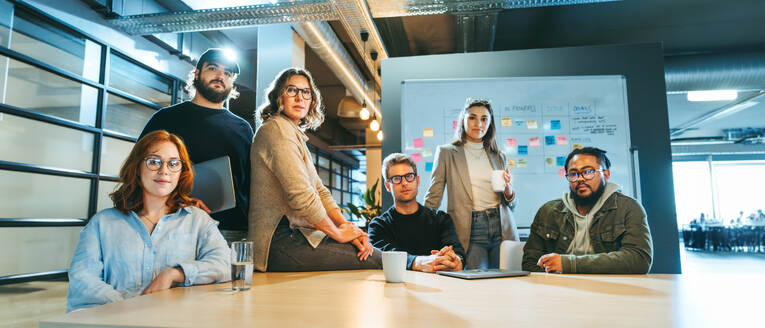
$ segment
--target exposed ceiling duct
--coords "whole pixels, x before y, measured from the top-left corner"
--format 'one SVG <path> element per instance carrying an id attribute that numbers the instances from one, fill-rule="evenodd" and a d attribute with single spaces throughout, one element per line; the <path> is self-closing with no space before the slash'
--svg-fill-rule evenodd
<path id="1" fill-rule="evenodd" d="M 378 18 L 408 16 L 454 13 L 482 12 L 483 11 L 556 6 L 590 4 L 597 3 L 621 1 L 622 0 L 503 0 L 444 0 L 440 1 L 426 0 L 375 0 L 370 2 L 370 7 L 373 17 Z"/>
<path id="2" fill-rule="evenodd" d="M 702 90 L 735 89 L 740 91 L 747 90 L 765 90 L 765 52 L 744 52 L 736 53 L 697 55 L 669 56 L 665 57 L 665 77 L 667 92 L 671 93 Z"/>
<path id="3" fill-rule="evenodd" d="M 354 66 L 350 55 L 327 22 L 303 22 L 294 24 L 293 27 L 300 36 L 304 39 L 306 43 L 325 63 L 333 72 L 343 84 L 359 102 L 365 102 L 370 110 L 375 114 L 377 118 L 382 118 L 382 114 L 378 102 L 367 92 L 364 79 Z"/>
<path id="4" fill-rule="evenodd" d="M 379 87 L 381 83 L 380 77 L 377 73 L 377 60 L 388 59 L 388 54 L 368 7 L 366 0 L 331 0 L 339 17 L 341 23 L 347 32 L 358 53 L 362 54 L 362 58 L 376 85 Z M 361 32 L 368 32 L 368 40 L 365 41 L 361 39 Z M 377 58 L 372 58 L 370 52 L 375 52 Z"/>

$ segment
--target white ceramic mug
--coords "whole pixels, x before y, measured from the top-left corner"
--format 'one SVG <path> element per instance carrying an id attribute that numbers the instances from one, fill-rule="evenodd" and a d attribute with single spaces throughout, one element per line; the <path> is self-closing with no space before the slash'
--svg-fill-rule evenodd
<path id="1" fill-rule="evenodd" d="M 382 254 L 383 269 L 385 278 L 387 282 L 392 283 L 398 283 L 403 282 L 404 277 L 406 269 L 407 261 L 407 252 L 399 251 L 383 251 Z"/>
<path id="2" fill-rule="evenodd" d="M 504 170 L 495 170 L 491 172 L 491 182 L 492 190 L 496 192 L 503 192 L 505 188 Z"/>

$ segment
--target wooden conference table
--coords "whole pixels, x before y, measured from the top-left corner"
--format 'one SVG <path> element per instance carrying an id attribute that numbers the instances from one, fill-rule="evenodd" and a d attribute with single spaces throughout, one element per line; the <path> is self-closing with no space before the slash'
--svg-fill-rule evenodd
<path id="1" fill-rule="evenodd" d="M 392 284 L 385 282 L 381 270 L 298 273 L 255 273 L 252 290 L 232 293 L 229 283 L 174 289 L 63 315 L 40 322 L 40 327 L 230 327 L 486 327 L 504 326 L 527 327 L 763 327 L 765 281 L 763 274 L 717 275 L 582 275 L 536 274 L 524 277 L 467 281 L 443 276 L 408 271 L 404 283 Z"/>

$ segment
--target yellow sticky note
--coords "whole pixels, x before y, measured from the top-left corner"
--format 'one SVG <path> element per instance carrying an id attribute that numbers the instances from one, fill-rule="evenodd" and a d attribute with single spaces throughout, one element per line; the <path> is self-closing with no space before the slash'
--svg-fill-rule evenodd
<path id="1" fill-rule="evenodd" d="M 527 167 L 527 160 L 524 158 L 519 158 L 517 162 L 517 167 L 519 168 L 523 168 Z"/>
<path id="2" fill-rule="evenodd" d="M 423 137 L 433 137 L 434 135 L 434 130 L 431 128 L 427 128 L 423 130 Z"/>
<path id="3" fill-rule="evenodd" d="M 530 129 L 538 129 L 538 125 L 536 120 L 527 120 L 527 128 Z"/>
<path id="4" fill-rule="evenodd" d="M 546 165 L 549 166 L 554 166 L 555 164 L 555 159 L 551 157 L 547 157 L 545 160 Z"/>
<path id="5" fill-rule="evenodd" d="M 501 125 L 504 127 L 509 127 L 513 125 L 513 122 L 511 117 L 502 117 L 501 120 Z"/>
<path id="6" fill-rule="evenodd" d="M 432 150 L 431 148 L 424 148 L 422 151 L 422 156 L 425 157 L 431 157 L 433 155 Z"/>
<path id="7" fill-rule="evenodd" d="M 574 149 L 572 150 L 575 150 L 583 148 L 583 145 L 581 144 L 573 144 L 572 148 Z"/>
<path id="8" fill-rule="evenodd" d="M 508 158 L 508 167 L 511 168 L 515 168 L 516 166 L 515 159 L 511 158 Z"/>

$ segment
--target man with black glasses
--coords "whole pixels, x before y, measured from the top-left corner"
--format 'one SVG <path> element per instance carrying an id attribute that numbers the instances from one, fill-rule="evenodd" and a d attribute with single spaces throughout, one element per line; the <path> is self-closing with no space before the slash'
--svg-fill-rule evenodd
<path id="1" fill-rule="evenodd" d="M 447 271 L 461 271 L 465 252 L 458 238 L 453 221 L 447 213 L 430 209 L 423 206 L 416 201 L 419 183 L 419 177 L 416 172 L 416 165 L 412 159 L 402 153 L 392 153 L 383 160 L 383 175 L 385 187 L 392 195 L 394 199 L 394 205 L 379 217 L 371 221 L 368 231 L 371 242 L 374 246 L 384 251 L 404 251 L 408 252 L 407 269 L 424 272 Z"/>
<path id="2" fill-rule="evenodd" d="M 611 164 L 604 150 L 591 147 L 585 147 L 571 152 L 565 161 L 566 177 L 569 182 L 570 192 L 564 193 L 563 198 L 548 202 L 539 209 L 531 226 L 529 238 L 525 245 L 522 266 L 524 270 L 566 273 L 648 273 L 652 262 L 652 241 L 644 209 L 636 200 L 621 193 L 619 185 L 608 182 Z"/>
<path id="3" fill-rule="evenodd" d="M 240 71 L 233 54 L 221 49 L 210 48 L 199 59 L 195 69 L 190 72 L 186 87 L 193 99 L 161 109 L 154 114 L 143 129 L 141 137 L 155 130 L 165 130 L 182 138 L 188 150 L 192 163 L 198 163 L 224 156 L 230 156 L 236 203 L 234 208 L 211 214 L 212 218 L 220 222 L 218 227 L 228 243 L 247 237 L 250 183 L 250 160 L 249 153 L 254 133 L 248 122 L 223 107 L 227 100 L 236 98 L 239 94 L 233 85 Z"/>

